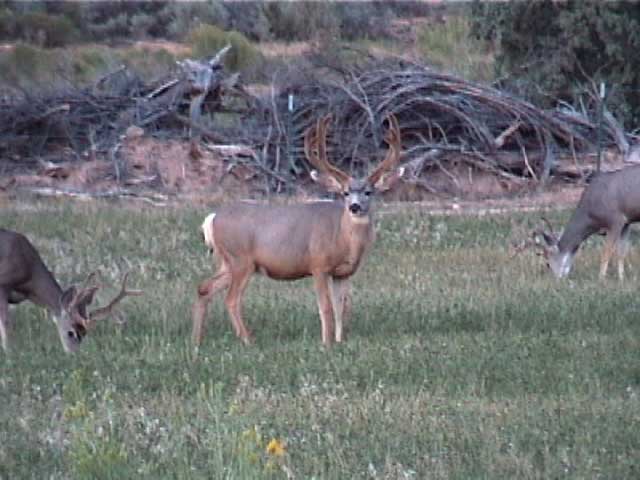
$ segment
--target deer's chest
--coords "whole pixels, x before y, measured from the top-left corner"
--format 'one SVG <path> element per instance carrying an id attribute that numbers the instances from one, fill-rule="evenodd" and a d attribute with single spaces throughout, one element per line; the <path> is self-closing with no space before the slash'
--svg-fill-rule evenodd
<path id="1" fill-rule="evenodd" d="M 332 276 L 339 278 L 345 278 L 354 274 L 357 270 L 362 260 L 366 254 L 373 238 L 360 238 L 352 239 L 347 245 L 342 256 L 335 261 L 333 270 L 331 271 Z"/>

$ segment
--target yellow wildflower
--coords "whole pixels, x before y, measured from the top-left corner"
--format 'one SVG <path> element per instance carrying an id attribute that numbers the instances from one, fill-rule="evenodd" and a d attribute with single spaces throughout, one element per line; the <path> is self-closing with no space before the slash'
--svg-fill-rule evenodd
<path id="1" fill-rule="evenodd" d="M 268 444 L 266 448 L 266 452 L 271 455 L 278 457 L 282 457 L 286 451 L 284 444 L 278 440 L 273 437 Z"/>

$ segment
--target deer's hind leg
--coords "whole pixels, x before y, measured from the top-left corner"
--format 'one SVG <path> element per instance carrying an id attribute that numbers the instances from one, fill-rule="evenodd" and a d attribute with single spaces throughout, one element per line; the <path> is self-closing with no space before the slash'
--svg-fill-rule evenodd
<path id="1" fill-rule="evenodd" d="M 197 290 L 197 297 L 192 309 L 193 324 L 192 335 L 192 340 L 195 345 L 200 345 L 204 332 L 204 324 L 208 305 L 218 291 L 229 286 L 231 282 L 231 275 L 224 263 L 223 263 L 217 273 L 212 277 L 207 279 L 200 283 Z"/>

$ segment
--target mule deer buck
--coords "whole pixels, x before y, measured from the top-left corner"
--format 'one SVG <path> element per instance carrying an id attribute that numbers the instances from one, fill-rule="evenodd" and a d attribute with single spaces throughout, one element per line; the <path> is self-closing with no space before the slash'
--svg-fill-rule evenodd
<path id="1" fill-rule="evenodd" d="M 534 232 L 535 243 L 541 249 L 549 267 L 557 279 L 567 276 L 571 269 L 574 257 L 581 243 L 594 233 L 606 233 L 606 241 L 602 253 L 600 267 L 600 278 L 605 279 L 611 257 L 616 254 L 618 262 L 618 276 L 622 282 L 624 278 L 624 258 L 628 250 L 630 227 L 632 223 L 640 221 L 640 166 L 632 166 L 613 172 L 602 172 L 595 174 L 590 183 L 585 189 L 575 210 L 559 238 L 555 235 L 547 221 L 548 231 L 539 229 Z"/>
<path id="2" fill-rule="evenodd" d="M 53 275 L 44 264 L 37 250 L 23 234 L 0 228 L 0 334 L 3 348 L 6 352 L 9 347 L 8 334 L 9 324 L 9 304 L 17 304 L 27 300 L 46 308 L 52 313 L 63 348 L 68 352 L 75 352 L 85 336 L 98 320 L 109 315 L 116 304 L 128 295 L 141 295 L 141 291 L 125 289 L 128 273 L 124 276 L 119 294 L 107 306 L 88 312 L 88 308 L 100 286 L 88 286 L 95 274 L 89 276 L 83 288 L 79 289 L 73 286 L 63 291 Z"/>
<path id="3" fill-rule="evenodd" d="M 326 115 L 306 131 L 305 138 L 305 153 L 309 161 L 317 170 L 311 172 L 312 178 L 330 191 L 340 193 L 341 199 L 334 201 L 318 201 L 281 206 L 242 202 L 226 205 L 206 218 L 202 226 L 205 243 L 218 256 L 220 265 L 216 274 L 199 285 L 197 297 L 193 307 L 193 341 L 197 346 L 202 341 L 207 306 L 217 291 L 227 289 L 225 303 L 237 336 L 247 345 L 253 339 L 242 318 L 241 307 L 242 297 L 251 276 L 256 272 L 277 280 L 294 280 L 312 276 L 314 282 L 321 323 L 322 343 L 328 346 L 334 341 L 343 342 L 343 321 L 350 313 L 350 278 L 357 270 L 375 237 L 371 215 L 373 192 L 388 190 L 403 173 L 404 168 L 397 168 L 401 152 L 401 140 L 398 122 L 393 115 L 388 117 L 389 128 L 385 137 L 388 149 L 385 159 L 365 178 L 354 178 L 333 165 L 327 159 L 326 137 L 330 116 Z"/>

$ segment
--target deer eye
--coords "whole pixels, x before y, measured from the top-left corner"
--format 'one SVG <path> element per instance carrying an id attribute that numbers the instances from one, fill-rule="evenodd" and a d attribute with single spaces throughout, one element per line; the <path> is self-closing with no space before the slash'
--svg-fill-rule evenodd
<path id="1" fill-rule="evenodd" d="M 348 191 L 344 191 L 343 194 L 346 198 L 347 197 L 350 195 L 350 192 Z"/>
<path id="2" fill-rule="evenodd" d="M 370 195 L 371 197 L 372 191 L 368 190 L 366 191 L 365 192 L 365 196 L 369 197 Z"/>

